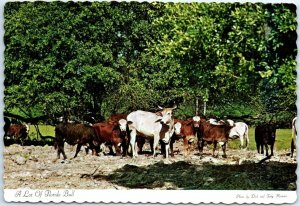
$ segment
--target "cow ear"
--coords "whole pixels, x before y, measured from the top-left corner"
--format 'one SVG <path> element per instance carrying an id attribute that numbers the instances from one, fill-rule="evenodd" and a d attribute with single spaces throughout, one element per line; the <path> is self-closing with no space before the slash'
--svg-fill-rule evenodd
<path id="1" fill-rule="evenodd" d="M 155 114 L 158 116 L 163 116 L 161 112 L 156 112 Z"/>

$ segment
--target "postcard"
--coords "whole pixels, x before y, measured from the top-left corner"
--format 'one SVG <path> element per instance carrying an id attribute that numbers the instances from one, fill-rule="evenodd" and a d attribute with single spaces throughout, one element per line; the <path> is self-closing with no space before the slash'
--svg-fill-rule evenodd
<path id="1" fill-rule="evenodd" d="M 299 125 L 297 118 L 297 53 L 297 2 L 292 1 L 254 2 L 167 1 L 7 1 L 3 3 L 3 60 L 2 87 L 3 163 L 2 182 L 4 203 L 123 203 L 186 204 L 295 204 L 297 200 L 297 129 Z"/>

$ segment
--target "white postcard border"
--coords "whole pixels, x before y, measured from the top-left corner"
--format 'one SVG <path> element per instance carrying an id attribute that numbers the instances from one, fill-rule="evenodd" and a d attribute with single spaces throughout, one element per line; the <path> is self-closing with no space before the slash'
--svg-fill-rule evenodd
<path id="1" fill-rule="evenodd" d="M 47 189 L 43 190 L 21 189 L 4 189 L 4 199 L 8 202 L 41 202 L 45 203 L 50 202 L 67 202 L 65 203 L 75 202 L 79 203 L 86 202 L 92 202 L 97 203 L 101 202 L 106 203 L 158 203 L 165 204 L 170 203 L 177 204 L 181 203 L 185 204 L 189 203 L 193 204 L 206 203 L 222 203 L 226 204 L 239 203 L 249 203 L 268 204 L 272 203 L 274 204 L 295 203 L 297 196 L 296 191 L 273 191 L 239 190 L 182 190 L 178 191 L 174 190 L 153 190 L 143 189 L 121 190 L 85 190 L 63 189 Z"/>
<path id="2" fill-rule="evenodd" d="M 180 204 L 219 203 L 230 204 L 234 203 L 261 204 L 283 204 L 287 203 L 293 205 L 298 205 L 299 201 L 297 197 L 298 191 L 289 191 L 243 190 L 188 190 L 149 190 L 145 189 L 137 190 L 84 190 L 62 189 L 53 189 L 49 190 L 45 189 L 38 190 L 26 189 L 3 189 L 3 153 L 1 152 L 0 164 L 2 168 L 0 171 L 1 176 L 0 181 L 1 190 L 0 195 L 0 205 L 7 205 L 13 203 L 12 205 L 20 205 L 17 203 L 31 202 L 35 202 L 35 205 L 44 205 L 43 203 L 55 202 L 53 203 L 64 202 L 60 205 L 66 205 L 65 203 L 73 203 L 68 205 L 77 205 L 84 202 L 93 203 L 132 203 L 148 203 L 165 204 L 169 203 Z M 299 49 L 300 36 L 299 34 L 300 28 L 300 23 L 299 19 L 300 9 L 298 0 L 263 0 L 259 1 L 255 0 L 216 0 L 212 1 L 208 0 L 199 0 L 199 2 L 243 2 L 282 3 L 294 3 L 297 7 L 297 18 L 298 26 L 297 31 L 298 35 L 297 44 Z M 4 43 L 2 39 L 0 46 L 0 82 L 3 82 L 0 86 L 0 102 L 1 116 L 0 120 L 2 125 L 4 124 L 3 117 L 4 104 L 3 99 L 4 83 Z M 4 33 L 3 25 L 4 21 L 3 15 L 5 2 L 10 2 L 15 0 L 0 0 L 0 36 L 3 37 Z M 1 139 L 0 151 L 3 151 L 4 145 Z M 299 53 L 298 51 L 297 60 L 298 63 L 297 68 L 299 72 Z M 46 196 L 48 190 L 54 196 Z M 297 76 L 297 85 L 300 84 L 299 76 Z M 300 95 L 300 91 L 298 88 L 297 92 L 297 96 Z M 0 135 L 3 136 L 3 132 L 0 128 Z M 299 104 L 299 98 L 297 98 L 297 107 Z M 64 196 L 67 192 L 71 196 Z M 31 193 L 32 197 L 25 197 Z M 299 155 L 297 155 L 297 163 L 299 160 Z M 297 142 L 298 146 L 300 141 L 298 138 Z M 177 0 L 173 0 L 173 2 L 180 2 Z M 57 196 L 53 194 L 61 194 Z M 299 173 L 297 167 L 297 174 Z M 165 0 L 166 2 L 171 0 Z M 184 1 L 188 2 L 192 1 Z"/>

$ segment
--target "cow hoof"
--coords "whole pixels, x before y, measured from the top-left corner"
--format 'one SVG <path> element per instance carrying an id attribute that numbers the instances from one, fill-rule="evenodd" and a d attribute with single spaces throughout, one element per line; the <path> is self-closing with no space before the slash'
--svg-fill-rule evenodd
<path id="1" fill-rule="evenodd" d="M 223 158 L 227 158 L 227 155 L 222 155 Z"/>

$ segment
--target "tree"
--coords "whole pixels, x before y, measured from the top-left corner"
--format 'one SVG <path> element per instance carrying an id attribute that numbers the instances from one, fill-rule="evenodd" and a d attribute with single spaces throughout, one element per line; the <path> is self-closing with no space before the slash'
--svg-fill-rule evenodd
<path id="1" fill-rule="evenodd" d="M 229 115 L 233 113 L 238 116 L 268 113 L 279 114 L 281 110 L 291 115 L 295 114 L 296 86 L 295 58 L 297 53 L 296 40 L 296 6 L 291 4 L 233 3 L 168 3 L 154 2 L 150 3 L 122 2 L 10 2 L 5 5 L 5 88 L 5 110 L 9 112 L 17 111 L 28 117 L 47 116 L 53 119 L 56 114 L 80 120 L 88 113 L 94 114 L 99 120 L 113 113 L 128 113 L 133 110 L 141 109 L 155 111 L 158 105 L 165 106 L 179 105 L 176 116 L 187 117 L 194 115 L 194 97 L 199 96 L 208 102 L 208 115 Z"/>

